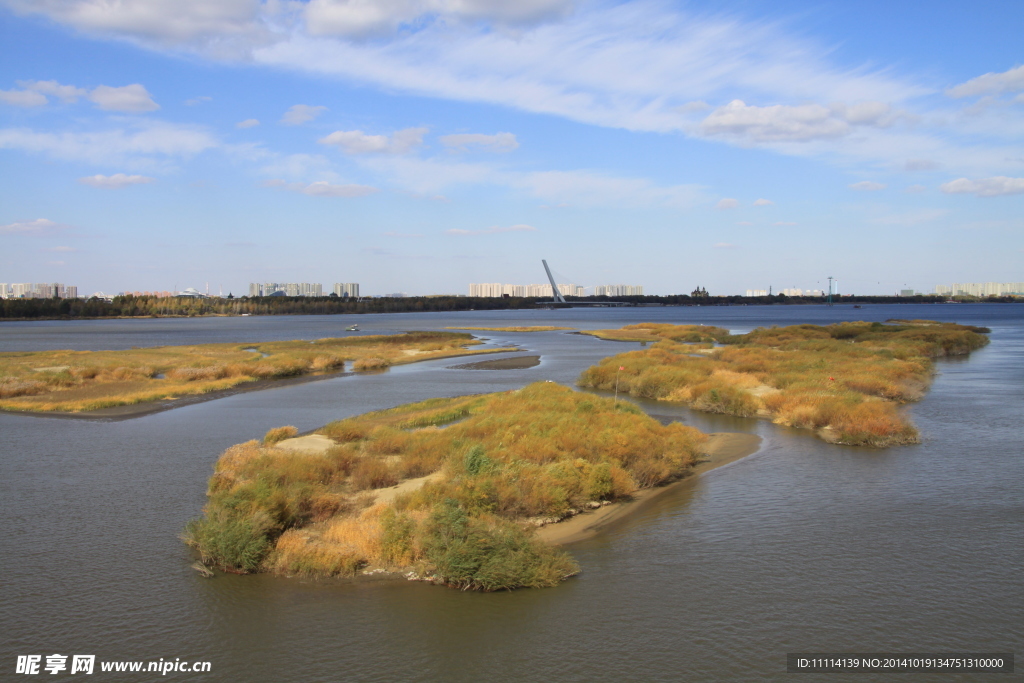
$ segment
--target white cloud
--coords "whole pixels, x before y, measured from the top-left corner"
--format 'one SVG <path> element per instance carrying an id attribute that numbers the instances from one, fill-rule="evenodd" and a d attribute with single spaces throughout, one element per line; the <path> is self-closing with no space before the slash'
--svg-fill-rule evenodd
<path id="1" fill-rule="evenodd" d="M 885 189 L 887 185 L 872 181 L 862 181 L 856 183 L 850 184 L 848 188 L 858 191 L 879 191 Z"/>
<path id="2" fill-rule="evenodd" d="M 184 102 L 186 106 L 194 106 L 204 102 L 211 101 L 213 98 L 209 96 L 199 96 L 194 98 L 189 99 Z"/>
<path id="3" fill-rule="evenodd" d="M 1024 193 L 1024 178 L 1017 178 L 1002 176 L 973 180 L 962 178 L 948 182 L 940 186 L 940 190 L 944 193 L 951 194 L 967 193 L 974 194 L 979 197 L 991 197 Z"/>
<path id="4" fill-rule="evenodd" d="M 136 123 L 128 128 L 88 132 L 37 132 L 29 129 L 17 128 L 0 129 L 0 149 L 18 149 L 28 152 L 43 153 L 53 158 L 72 161 L 81 161 L 93 164 L 128 165 L 133 167 L 158 165 L 172 158 L 189 158 L 205 150 L 218 146 L 218 142 L 201 128 L 161 122 L 145 121 Z"/>
<path id="5" fill-rule="evenodd" d="M 756 207 L 763 206 L 767 206 L 774 205 L 774 202 L 770 200 L 762 198 L 759 198 L 752 204 Z"/>
<path id="6" fill-rule="evenodd" d="M 325 181 L 319 181 L 311 183 L 289 183 L 280 179 L 263 182 L 264 187 L 274 187 L 315 197 L 345 197 L 349 198 L 366 196 L 378 192 L 378 188 L 370 186 L 354 184 L 332 184 Z"/>
<path id="7" fill-rule="evenodd" d="M 46 95 L 56 97 L 66 103 L 76 103 L 78 99 L 87 95 L 87 90 L 69 85 L 63 85 L 54 80 L 48 81 L 18 81 L 18 85 L 28 90 L 31 90 Z"/>
<path id="8" fill-rule="evenodd" d="M 404 154 L 421 145 L 423 136 L 429 130 L 425 128 L 409 128 L 397 131 L 390 135 L 369 135 L 360 130 L 346 131 L 336 131 L 317 141 L 321 144 L 336 146 L 347 154 L 385 153 L 394 154 Z"/>
<path id="9" fill-rule="evenodd" d="M 97 175 L 78 178 L 78 182 L 98 188 L 115 189 L 137 184 L 145 184 L 154 182 L 154 178 L 138 175 L 128 175 L 120 173 L 109 176 Z"/>
<path id="10" fill-rule="evenodd" d="M 235 127 L 239 129 L 244 129 L 254 127 L 260 125 L 260 120 L 253 118 L 251 118 L 237 123 Z"/>
<path id="11" fill-rule="evenodd" d="M 0 225 L 0 234 L 15 234 L 40 235 L 52 233 L 67 227 L 48 219 L 41 218 L 33 220 L 16 222 L 4 225 Z"/>
<path id="12" fill-rule="evenodd" d="M 1024 64 L 1000 73 L 988 73 L 946 90 L 946 95 L 955 98 L 961 98 L 982 95 L 996 95 L 1008 92 L 1024 90 Z"/>
<path id="13" fill-rule="evenodd" d="M 135 113 L 152 111 L 161 108 L 155 102 L 145 87 L 140 84 L 132 84 L 127 86 L 117 87 L 101 85 L 92 90 L 87 97 L 102 110 Z"/>
<path id="14" fill-rule="evenodd" d="M 496 103 L 531 112 L 552 114 L 587 123 L 633 130 L 662 131 L 685 130 L 690 124 L 682 108 L 697 100 L 724 99 L 727 93 L 750 90 L 777 101 L 810 100 L 868 102 L 899 102 L 928 90 L 878 73 L 838 71 L 828 63 L 829 49 L 786 34 L 779 24 L 739 20 L 733 17 L 690 14 L 667 2 L 598 3 L 558 21 L 515 32 L 495 31 L 483 26 L 438 21 L 408 26 L 387 41 L 347 42 L 296 34 L 252 53 L 255 60 L 263 64 L 333 75 L 389 89 L 463 101 Z"/>
<path id="15" fill-rule="evenodd" d="M 499 226 L 494 226 L 484 229 L 477 230 L 451 229 L 445 231 L 446 234 L 455 235 L 474 235 L 493 234 L 513 232 L 533 232 L 537 230 L 535 227 L 525 224 L 518 224 L 505 227 Z"/>
<path id="16" fill-rule="evenodd" d="M 304 19 L 309 32 L 314 35 L 338 35 L 348 37 L 363 37 L 393 32 L 401 26 L 424 22 L 433 19 L 438 21 L 483 20 L 500 26 L 530 24 L 567 13 L 574 6 L 572 0 L 518 0 L 511 2 L 504 0 L 311 0 L 305 8 Z"/>
<path id="17" fill-rule="evenodd" d="M 34 107 L 46 105 L 48 101 L 46 97 L 42 94 L 31 90 L 0 90 L 0 102 L 13 106 L 26 107 Z"/>
<path id="18" fill-rule="evenodd" d="M 296 104 L 289 108 L 279 122 L 285 125 L 300 125 L 314 119 L 328 109 L 324 106 L 313 106 L 301 104 Z"/>
<path id="19" fill-rule="evenodd" d="M 512 151 L 518 148 L 519 144 L 514 134 L 506 132 L 501 132 L 493 135 L 479 134 L 454 134 L 442 136 L 439 139 L 442 145 L 451 148 L 465 150 L 472 146 L 480 147 L 489 151 L 500 152 Z"/>
<path id="20" fill-rule="evenodd" d="M 819 104 L 755 106 L 737 99 L 713 111 L 699 126 L 704 135 L 730 137 L 746 143 L 802 142 L 847 136 L 854 126 L 888 127 L 900 115 L 893 113 L 891 106 L 882 102 L 871 101 L 850 105 L 839 103 L 826 107 Z"/>
<path id="21" fill-rule="evenodd" d="M 61 24 L 71 26 L 86 33 L 121 37 L 162 46 L 193 46 L 217 54 L 224 54 L 233 43 L 241 41 L 249 47 L 266 40 L 268 31 L 260 15 L 272 13 L 277 3 L 263 3 L 255 0 L 116 0 L 4 0 L 4 4 L 18 14 L 41 14 Z"/>
<path id="22" fill-rule="evenodd" d="M 738 200 L 734 198 L 723 198 L 716 204 L 716 208 L 721 210 L 732 209 L 737 208 L 739 204 Z"/>

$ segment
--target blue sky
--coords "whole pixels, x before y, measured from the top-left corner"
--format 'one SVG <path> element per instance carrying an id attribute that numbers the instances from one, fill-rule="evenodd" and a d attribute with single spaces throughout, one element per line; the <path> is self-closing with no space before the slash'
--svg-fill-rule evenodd
<path id="1" fill-rule="evenodd" d="M 1007 2 L 953 3 L 743 1 L 708 3 L 559 0 L 120 0 L 0 0 L 0 281 L 77 283 L 81 292 L 204 288 L 244 294 L 250 281 L 360 282 L 365 293 L 465 293 L 469 282 L 543 282 L 540 258 L 549 260 L 562 281 L 583 285 L 642 284 L 648 294 L 684 293 L 700 284 L 716 295 L 772 287 L 819 288 L 832 274 L 844 293 L 883 294 L 956 282 L 1024 281 L 1024 4 Z"/>

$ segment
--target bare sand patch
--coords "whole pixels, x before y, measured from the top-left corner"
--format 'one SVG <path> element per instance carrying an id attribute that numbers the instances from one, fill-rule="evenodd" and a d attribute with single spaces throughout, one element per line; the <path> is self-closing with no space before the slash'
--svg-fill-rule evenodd
<path id="1" fill-rule="evenodd" d="M 394 486 L 382 489 L 371 490 L 365 493 L 372 494 L 372 504 L 391 503 L 397 496 L 417 490 L 429 482 L 440 479 L 442 473 L 439 471 L 422 477 L 407 479 Z"/>
<path id="2" fill-rule="evenodd" d="M 320 434 L 312 434 L 304 436 L 285 439 L 275 444 L 275 448 L 296 452 L 302 452 L 322 454 L 326 453 L 329 449 L 336 445 L 334 441 L 328 437 Z"/>

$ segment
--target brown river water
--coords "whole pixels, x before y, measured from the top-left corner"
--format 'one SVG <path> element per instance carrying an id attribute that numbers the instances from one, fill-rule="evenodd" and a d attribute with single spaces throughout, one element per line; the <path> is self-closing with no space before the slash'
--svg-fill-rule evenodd
<path id="1" fill-rule="evenodd" d="M 879 450 L 836 446 L 763 421 L 697 413 L 665 404 L 642 404 L 647 411 L 710 431 L 751 432 L 764 438 L 758 453 L 702 476 L 587 540 L 569 547 L 584 571 L 556 588 L 480 595 L 395 579 L 312 581 L 266 576 L 199 577 L 178 535 L 188 519 L 200 514 L 212 465 L 224 448 L 286 423 L 308 431 L 334 419 L 424 398 L 507 389 L 545 378 L 571 385 L 581 371 L 601 358 L 636 346 L 563 333 L 474 333 L 542 358 L 536 367 L 487 371 L 449 368 L 461 359 L 424 362 L 372 376 L 350 376 L 247 393 L 124 421 L 87 421 L 0 414 L 0 506 L 6 526 L 0 547 L 0 680 L 34 680 L 15 673 L 18 655 L 96 654 L 94 675 L 40 674 L 46 680 L 361 681 L 700 681 L 786 680 L 786 652 L 1024 652 L 1024 305 L 963 305 L 730 307 L 9 323 L 0 323 L 0 350 L 81 349 L 338 336 L 355 321 L 366 334 L 462 325 L 564 325 L 595 329 L 643 321 L 716 324 L 742 333 L 760 325 L 899 317 L 940 319 L 990 326 L 992 344 L 966 358 L 940 361 L 932 391 L 910 411 L 924 438 L 923 444 Z M 109 673 L 98 670 L 101 661 L 158 661 L 210 661 L 209 673 Z M 856 680 L 1011 680 L 1015 673 L 860 674 Z M 833 674 L 801 674 L 800 680 L 840 680 Z"/>

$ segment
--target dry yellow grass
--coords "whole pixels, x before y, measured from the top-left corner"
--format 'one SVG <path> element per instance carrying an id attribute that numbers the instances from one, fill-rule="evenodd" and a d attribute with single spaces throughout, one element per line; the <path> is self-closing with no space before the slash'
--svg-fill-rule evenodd
<path id="1" fill-rule="evenodd" d="M 254 381 L 342 371 L 347 361 L 356 370 L 379 370 L 394 365 L 437 358 L 503 351 L 510 349 L 467 349 L 471 345 L 481 343 L 470 335 L 450 332 L 414 332 L 402 334 L 243 344 L 233 343 L 159 347 L 110 351 L 0 352 L 0 409 L 39 412 L 53 411 L 76 412 L 204 394 Z"/>
<path id="2" fill-rule="evenodd" d="M 698 357 L 693 347 L 677 341 L 687 340 L 693 326 L 681 326 L 675 331 L 664 327 L 632 326 L 623 335 L 645 330 L 661 338 L 652 348 L 629 352 L 605 359 L 583 373 L 579 381 L 581 386 L 620 391 L 643 398 L 681 402 L 700 410 L 745 416 L 766 415 L 779 424 L 817 430 L 822 438 L 848 444 L 881 446 L 916 442 L 920 436 L 898 405 L 920 399 L 932 379 L 932 358 L 967 353 L 988 343 L 986 329 L 932 321 L 912 321 L 908 324 L 844 323 L 826 326 L 802 325 L 780 328 L 758 329 L 746 335 L 708 334 L 726 345 Z"/>
<path id="3" fill-rule="evenodd" d="M 729 335 L 729 331 L 722 328 L 700 325 L 676 325 L 660 323 L 640 323 L 617 329 L 589 330 L 581 330 L 580 334 L 590 335 L 601 339 L 613 341 L 644 342 L 655 342 L 667 340 L 690 343 L 701 343 L 714 342 Z"/>
<path id="4" fill-rule="evenodd" d="M 319 430 L 338 444 L 324 454 L 297 453 L 252 441 L 229 448 L 218 462 L 209 485 L 205 518 L 190 525 L 188 539 L 211 561 L 233 571 L 267 571 L 318 576 L 349 575 L 366 564 L 438 577 L 443 583 L 480 588 L 551 585 L 576 570 L 568 557 L 544 548 L 517 524 L 528 517 L 561 518 L 596 502 L 625 499 L 639 489 L 661 485 L 686 474 L 699 457 L 707 436 L 680 424 L 663 426 L 630 404 L 576 392 L 552 383 L 536 383 L 517 391 L 420 402 L 332 423 Z M 460 577 L 445 569 L 448 558 L 463 551 L 439 546 L 438 525 L 452 524 L 448 532 L 470 534 L 479 571 L 471 577 Z M 421 486 L 396 496 L 375 496 L 374 491 L 433 473 Z"/>
<path id="5" fill-rule="evenodd" d="M 519 332 L 536 332 L 545 331 L 572 330 L 577 329 L 571 327 L 549 326 L 506 326 L 502 327 L 447 327 L 444 329 L 461 330 L 486 331 Z"/>

